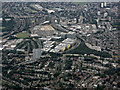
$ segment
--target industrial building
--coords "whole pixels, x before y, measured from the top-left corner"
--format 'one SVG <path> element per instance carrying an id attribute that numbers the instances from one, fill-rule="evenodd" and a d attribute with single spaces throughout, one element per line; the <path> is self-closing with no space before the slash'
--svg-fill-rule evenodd
<path id="1" fill-rule="evenodd" d="M 47 41 L 49 40 L 43 42 L 43 46 L 42 50 L 46 52 L 50 51 L 51 49 L 54 45 L 52 45 L 56 42 L 54 41 Z"/>
<path id="2" fill-rule="evenodd" d="M 66 37 L 66 33 L 62 33 L 64 32 L 60 33 L 61 37 L 61 38 L 65 39 Z"/>
<path id="3" fill-rule="evenodd" d="M 59 52 L 63 52 L 68 49 L 72 46 L 73 46 L 76 40 L 74 39 L 73 39 L 68 38 L 64 40 L 53 49 L 50 50 L 50 52 L 59 53 Z"/>
<path id="4" fill-rule="evenodd" d="M 61 33 L 61 38 L 65 38 L 63 39 L 68 38 L 75 39 L 76 37 L 76 33 L 74 32 L 71 32 L 67 33 Z"/>

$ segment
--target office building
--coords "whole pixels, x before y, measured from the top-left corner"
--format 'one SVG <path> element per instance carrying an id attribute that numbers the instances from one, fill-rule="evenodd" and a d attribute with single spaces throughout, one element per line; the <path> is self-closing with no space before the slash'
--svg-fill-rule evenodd
<path id="1" fill-rule="evenodd" d="M 42 53 L 41 48 L 37 48 L 39 49 L 33 49 L 33 58 L 35 59 L 39 59 L 40 58 Z"/>
<path id="2" fill-rule="evenodd" d="M 101 3 L 101 8 L 105 7 L 104 6 L 104 3 Z"/>
<path id="3" fill-rule="evenodd" d="M 107 5 L 107 3 L 105 1 L 104 4 L 105 8 Z"/>

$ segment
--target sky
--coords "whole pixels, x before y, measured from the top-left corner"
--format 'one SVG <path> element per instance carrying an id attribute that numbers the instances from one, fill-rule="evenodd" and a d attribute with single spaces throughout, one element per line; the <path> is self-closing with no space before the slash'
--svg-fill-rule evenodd
<path id="1" fill-rule="evenodd" d="M 47 1 L 54 2 L 119 2 L 120 0 L 0 0 L 0 1 L 4 2 L 8 1 L 11 2 L 15 1 L 13 2 L 49 2 Z"/>

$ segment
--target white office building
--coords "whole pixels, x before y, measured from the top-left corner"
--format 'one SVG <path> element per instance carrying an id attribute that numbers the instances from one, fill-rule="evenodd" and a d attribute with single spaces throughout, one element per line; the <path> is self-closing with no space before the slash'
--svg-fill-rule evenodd
<path id="1" fill-rule="evenodd" d="M 39 59 L 41 56 L 42 52 L 41 48 L 37 48 L 39 49 L 33 49 L 33 58 L 35 59 Z"/>

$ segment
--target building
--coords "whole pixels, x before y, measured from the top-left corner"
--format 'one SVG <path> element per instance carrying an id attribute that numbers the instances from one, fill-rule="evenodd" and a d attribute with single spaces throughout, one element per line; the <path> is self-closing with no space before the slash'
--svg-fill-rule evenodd
<path id="1" fill-rule="evenodd" d="M 42 52 L 41 48 L 37 48 L 39 49 L 33 49 L 33 58 L 35 59 L 39 59 L 41 56 Z"/>
<path id="2" fill-rule="evenodd" d="M 108 15 L 108 13 L 106 11 L 104 14 L 104 17 L 107 17 Z"/>
<path id="3" fill-rule="evenodd" d="M 66 33 L 61 32 L 63 33 L 59 34 L 61 35 L 61 38 L 65 39 L 66 37 Z"/>
<path id="4" fill-rule="evenodd" d="M 104 6 L 104 3 L 101 3 L 101 8 L 105 7 Z"/>
<path id="5" fill-rule="evenodd" d="M 56 11 L 52 10 L 47 9 L 48 13 L 54 13 Z"/>
<path id="6" fill-rule="evenodd" d="M 67 49 L 70 49 L 75 43 L 76 41 L 77 40 L 68 38 L 64 40 L 58 45 L 53 49 L 50 50 L 50 52 L 52 52 L 56 53 L 63 52 Z"/>
<path id="7" fill-rule="evenodd" d="M 98 51 L 101 51 L 101 48 L 98 46 L 92 46 L 91 44 L 87 43 L 85 43 L 88 48 Z"/>
<path id="8" fill-rule="evenodd" d="M 71 32 L 67 33 L 67 38 L 75 39 L 74 38 L 76 37 L 76 33 L 74 32 Z"/>
<path id="9" fill-rule="evenodd" d="M 79 21 L 80 24 L 84 23 L 83 22 L 84 17 L 82 16 L 80 16 L 78 21 Z"/>
<path id="10" fill-rule="evenodd" d="M 102 13 L 99 11 L 96 13 L 99 15 Z"/>
<path id="11" fill-rule="evenodd" d="M 38 34 L 31 34 L 31 37 L 38 37 Z"/>
<path id="12" fill-rule="evenodd" d="M 104 4 L 105 8 L 107 5 L 107 3 L 105 1 Z"/>
<path id="13" fill-rule="evenodd" d="M 39 37 L 47 36 L 51 36 L 57 33 L 54 28 L 50 25 L 37 25 L 33 28 L 32 33 L 31 35 L 33 36 L 36 35 Z M 47 20 L 45 23 L 44 21 L 44 24 L 48 22 Z"/>
<path id="14" fill-rule="evenodd" d="M 37 4 L 33 5 L 31 5 L 32 7 L 38 10 L 43 10 L 43 7 Z"/>

